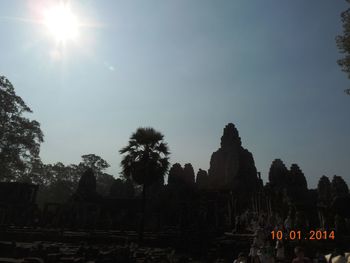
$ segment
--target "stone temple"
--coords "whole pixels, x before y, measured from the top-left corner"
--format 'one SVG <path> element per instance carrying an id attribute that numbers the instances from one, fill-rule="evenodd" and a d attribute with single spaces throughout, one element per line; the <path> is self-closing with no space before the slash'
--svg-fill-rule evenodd
<path id="1" fill-rule="evenodd" d="M 211 156 L 209 172 L 208 171 L 210 185 L 212 189 L 219 190 L 226 190 L 230 191 L 240 200 L 250 200 L 253 193 L 257 191 L 258 187 L 261 185 L 261 181 L 258 177 L 252 153 L 242 147 L 241 139 L 237 130 L 234 124 L 230 123 L 226 125 L 223 131 L 220 148 L 215 152 Z"/>

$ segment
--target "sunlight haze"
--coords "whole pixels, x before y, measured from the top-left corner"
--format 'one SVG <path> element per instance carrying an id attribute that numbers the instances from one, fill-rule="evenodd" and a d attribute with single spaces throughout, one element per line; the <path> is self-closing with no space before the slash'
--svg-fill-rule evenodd
<path id="1" fill-rule="evenodd" d="M 237 1 L 180 0 L 150 1 L 75 1 L 70 8 L 58 5 L 61 1 L 49 1 L 53 5 L 42 24 L 40 12 L 49 6 L 42 1 L 0 1 L 1 50 L 0 73 L 11 81 L 16 91 L 33 111 L 29 118 L 39 121 L 45 136 L 40 155 L 44 163 L 79 163 L 82 154 L 94 153 L 112 164 L 108 171 L 115 176 L 119 176 L 121 155 L 117 152 L 127 144 L 130 136 L 138 127 L 153 127 L 163 133 L 171 151 L 171 163 L 191 163 L 196 171 L 209 168 L 211 154 L 219 148 L 223 129 L 228 122 L 234 123 L 239 131 L 243 146 L 253 153 L 257 169 L 266 183 L 270 165 L 275 158 L 281 158 L 287 166 L 297 163 L 306 175 L 309 187 L 314 188 L 322 175 L 340 175 L 350 184 L 350 124 L 349 120 L 350 98 L 343 91 L 349 87 L 349 81 L 336 62 L 341 56 L 336 46 L 335 37 L 342 32 L 340 15 L 347 7 L 346 2 L 325 0 L 311 1 L 300 0 L 286 1 L 269 0 Z"/>

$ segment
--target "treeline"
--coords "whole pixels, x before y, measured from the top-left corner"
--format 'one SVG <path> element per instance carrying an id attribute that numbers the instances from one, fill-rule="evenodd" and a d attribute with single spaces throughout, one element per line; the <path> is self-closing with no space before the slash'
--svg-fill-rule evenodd
<path id="1" fill-rule="evenodd" d="M 42 205 L 46 202 L 64 203 L 73 194 L 77 187 L 79 179 L 83 173 L 88 168 L 92 168 L 97 180 L 97 192 L 103 196 L 128 196 L 133 195 L 133 187 L 129 187 L 131 183 L 124 179 L 116 179 L 105 171 L 110 165 L 102 158 L 94 154 L 89 154 L 83 155 L 80 163 L 76 164 L 65 165 L 60 162 L 53 164 L 44 164 L 41 160 L 39 155 L 40 151 L 40 145 L 44 140 L 44 135 L 41 130 L 39 122 L 26 118 L 27 114 L 32 112 L 30 108 L 26 105 L 22 98 L 16 94 L 13 86 L 9 80 L 4 76 L 0 76 L 0 181 L 12 182 L 12 181 L 32 183 L 39 185 L 38 200 L 38 204 Z"/>
<path id="2" fill-rule="evenodd" d="M 256 170 L 252 154 L 242 148 L 238 132 L 232 123 L 225 127 L 220 149 L 213 153 L 209 173 L 200 169 L 196 176 L 191 164 L 187 163 L 183 167 L 177 163 L 170 167 L 169 158 L 170 153 L 162 134 L 152 128 L 140 128 L 132 134 L 128 143 L 120 152 L 123 157 L 121 164 L 123 177 L 116 179 L 105 171 L 110 166 L 103 158 L 94 154 L 83 155 L 80 163 L 76 164 L 65 165 L 60 162 L 53 164 L 44 164 L 40 159 L 40 145 L 44 140 L 44 135 L 40 128 L 39 122 L 26 118 L 27 114 L 33 112 L 16 93 L 13 86 L 7 78 L 0 76 L 0 181 L 14 181 L 34 183 L 40 185 L 38 196 L 38 203 L 51 202 L 64 203 L 73 193 L 77 187 L 80 177 L 86 169 L 91 168 L 96 176 L 96 190 L 102 196 L 107 196 L 117 198 L 129 198 L 135 196 L 135 191 L 146 196 L 146 190 L 153 185 L 150 194 L 160 185 L 164 185 L 164 177 L 168 172 L 168 189 L 181 189 L 188 192 L 193 188 L 202 189 L 209 189 L 226 179 L 232 187 L 240 185 L 235 191 L 248 191 L 254 183 L 259 183 L 256 176 Z M 306 178 L 298 165 L 294 164 L 288 170 L 280 159 L 276 159 L 271 165 L 268 184 L 264 187 L 266 192 L 273 196 L 275 201 L 274 207 L 285 210 L 288 203 L 305 203 L 313 193 L 308 190 Z M 323 176 L 320 180 L 318 187 L 319 196 L 323 203 L 328 204 L 333 202 L 336 197 L 349 193 L 348 187 L 341 177 L 335 175 L 331 183 L 328 178 Z M 230 167 L 227 171 L 221 168 Z M 252 180 L 247 180 L 249 174 Z M 183 195 L 179 194 L 179 199 Z"/>
<path id="3" fill-rule="evenodd" d="M 41 162 L 36 163 L 30 173 L 18 178 L 18 181 L 38 184 L 40 186 L 37 198 L 37 202 L 41 206 L 47 202 L 58 203 L 65 203 L 77 189 L 79 180 L 82 175 L 88 168 L 92 168 L 96 177 L 96 189 L 98 194 L 102 196 L 119 196 L 123 195 L 128 196 L 133 196 L 133 190 L 127 190 L 127 184 L 126 180 L 116 179 L 111 175 L 104 171 L 110 166 L 104 159 L 94 154 L 82 155 L 82 161 L 78 164 L 65 165 L 60 162 L 53 164 L 44 164 Z"/>

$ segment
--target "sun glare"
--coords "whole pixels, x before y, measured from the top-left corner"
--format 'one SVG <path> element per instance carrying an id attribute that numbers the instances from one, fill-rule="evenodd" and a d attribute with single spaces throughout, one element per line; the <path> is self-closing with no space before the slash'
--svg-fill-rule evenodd
<path id="1" fill-rule="evenodd" d="M 72 11 L 70 7 L 67 3 L 61 3 L 46 10 L 44 14 L 44 24 L 48 30 L 51 35 L 53 36 L 56 41 L 64 44 L 68 41 L 76 41 L 79 36 L 79 29 L 80 25 L 77 17 Z"/>

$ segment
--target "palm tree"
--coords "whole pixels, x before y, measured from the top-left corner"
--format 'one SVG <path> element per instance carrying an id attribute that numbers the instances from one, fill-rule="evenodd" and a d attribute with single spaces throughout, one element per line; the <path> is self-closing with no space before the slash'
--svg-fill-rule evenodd
<path id="1" fill-rule="evenodd" d="M 164 136 L 159 132 L 152 128 L 138 128 L 136 132 L 131 135 L 128 145 L 119 151 L 121 154 L 125 154 L 121 162 L 122 174 L 125 178 L 130 178 L 137 184 L 142 186 L 142 215 L 139 232 L 139 241 L 142 243 L 145 218 L 146 190 L 149 186 L 158 181 L 165 175 L 169 167 L 169 150 L 167 144 L 163 140 Z"/>

